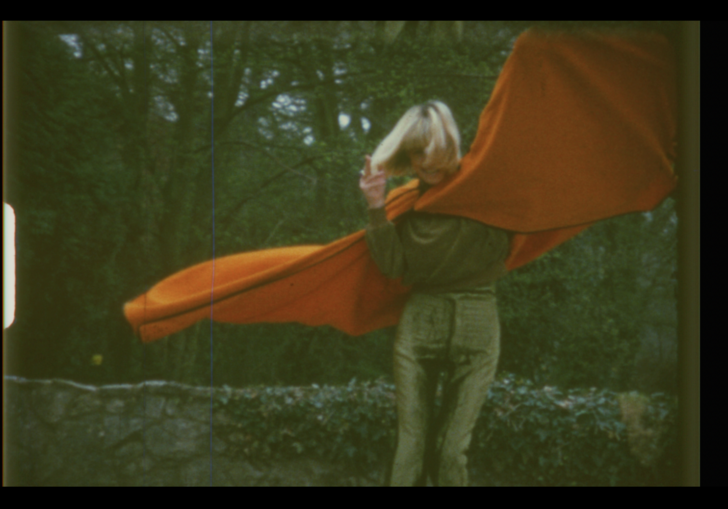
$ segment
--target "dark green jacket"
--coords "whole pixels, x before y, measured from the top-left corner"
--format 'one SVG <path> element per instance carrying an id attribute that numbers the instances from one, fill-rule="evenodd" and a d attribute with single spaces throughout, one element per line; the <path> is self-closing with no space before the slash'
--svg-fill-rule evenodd
<path id="1" fill-rule="evenodd" d="M 412 285 L 414 291 L 431 293 L 464 291 L 488 286 L 507 273 L 504 262 L 509 252 L 509 236 L 507 232 L 464 217 L 410 211 L 400 218 L 396 226 L 386 218 L 384 208 L 369 210 L 370 222 L 366 229 L 366 241 L 374 261 L 385 276 L 391 278 L 402 277 L 404 285 Z"/>

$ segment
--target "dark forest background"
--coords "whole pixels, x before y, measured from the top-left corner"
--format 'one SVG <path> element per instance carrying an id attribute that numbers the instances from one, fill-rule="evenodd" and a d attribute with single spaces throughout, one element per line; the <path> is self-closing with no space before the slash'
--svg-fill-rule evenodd
<path id="1" fill-rule="evenodd" d="M 16 209 L 17 290 L 15 323 L 6 332 L 6 373 L 34 378 L 62 378 L 88 383 L 126 383 L 157 378 L 204 385 L 210 384 L 210 325 L 206 321 L 160 341 L 142 346 L 122 315 L 122 305 L 166 276 L 212 257 L 214 241 L 215 256 L 280 246 L 329 242 L 366 226 L 366 207 L 357 183 L 362 162 L 410 105 L 437 98 L 449 104 L 462 131 L 464 153 L 473 139 L 480 114 L 516 37 L 531 26 L 556 29 L 658 30 L 673 39 L 677 26 L 670 22 L 262 22 L 206 22 L 25 22 L 16 24 L 13 83 L 7 138 L 10 161 L 5 178 L 5 200 Z M 677 217 L 673 198 L 667 198 L 655 211 L 605 220 L 498 283 L 502 330 L 501 372 L 509 372 L 543 385 L 676 392 Z M 287 324 L 232 325 L 213 323 L 215 386 L 334 384 L 391 376 L 392 328 L 353 338 L 332 328 Z M 214 239 L 212 161 L 214 148 Z"/>

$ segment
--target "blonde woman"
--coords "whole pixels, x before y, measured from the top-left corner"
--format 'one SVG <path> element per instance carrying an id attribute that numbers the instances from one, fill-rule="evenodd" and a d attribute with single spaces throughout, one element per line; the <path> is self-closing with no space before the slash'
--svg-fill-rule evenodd
<path id="1" fill-rule="evenodd" d="M 394 486 L 425 484 L 428 474 L 436 485 L 468 485 L 467 454 L 476 421 L 495 373 L 499 354 L 499 331 L 494 282 L 506 274 L 504 262 L 509 252 L 509 233 L 467 218 L 410 211 L 399 218 L 396 225 L 386 219 L 384 207 L 387 176 L 413 174 L 420 179 L 419 192 L 444 183 L 445 176 L 459 170 L 460 138 L 456 123 L 448 107 L 438 100 L 409 109 L 371 156 L 367 156 L 359 184 L 369 206 L 369 224 L 366 231 L 366 240 L 375 263 L 386 277 L 399 278 L 413 289 L 398 326 L 394 347 L 394 366 L 398 419 L 397 446 L 389 483 Z M 436 390 L 442 377 L 442 408 L 436 415 L 434 405 Z"/>

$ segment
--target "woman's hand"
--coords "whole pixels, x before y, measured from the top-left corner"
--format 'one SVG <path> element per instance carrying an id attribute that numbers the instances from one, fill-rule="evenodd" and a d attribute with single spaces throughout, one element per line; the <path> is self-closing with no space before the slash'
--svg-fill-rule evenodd
<path id="1" fill-rule="evenodd" d="M 362 171 L 359 185 L 369 205 L 369 208 L 382 208 L 385 204 L 385 191 L 387 178 L 385 173 L 381 170 L 373 174 L 371 168 L 371 158 L 368 154 L 365 158 L 365 166 Z"/>

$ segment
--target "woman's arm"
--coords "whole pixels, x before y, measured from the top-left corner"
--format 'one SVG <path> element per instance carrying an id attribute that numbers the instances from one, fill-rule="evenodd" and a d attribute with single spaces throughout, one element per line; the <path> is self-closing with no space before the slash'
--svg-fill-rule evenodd
<path id="1" fill-rule="evenodd" d="M 382 171 L 372 174 L 371 169 L 371 157 L 366 155 L 365 166 L 361 173 L 360 186 L 369 206 L 369 223 L 366 229 L 365 238 L 371 255 L 380 271 L 387 277 L 393 279 L 402 276 L 405 264 L 402 244 L 393 223 L 387 220 L 384 206 L 385 202 L 386 174 Z"/>

